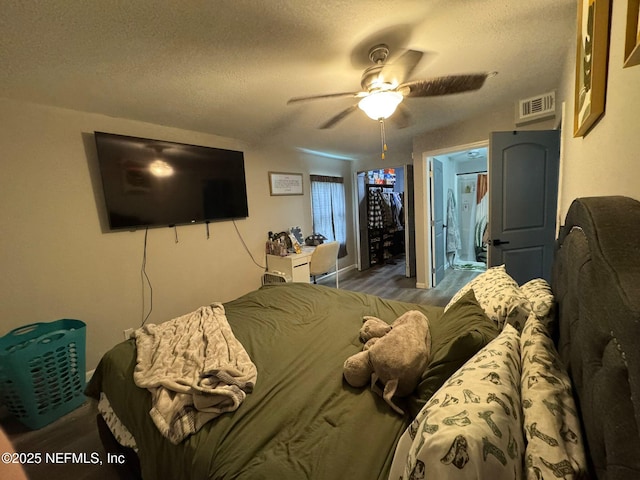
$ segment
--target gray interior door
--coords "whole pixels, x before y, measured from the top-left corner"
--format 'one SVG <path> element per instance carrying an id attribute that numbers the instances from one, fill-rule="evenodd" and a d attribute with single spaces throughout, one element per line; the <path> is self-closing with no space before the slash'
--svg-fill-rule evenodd
<path id="1" fill-rule="evenodd" d="M 359 266 L 359 270 L 367 270 L 370 266 L 369 245 L 368 232 L 367 203 L 366 180 L 366 172 L 357 172 L 357 193 L 358 205 L 359 253 L 360 257 Z"/>
<path id="2" fill-rule="evenodd" d="M 414 186 L 413 165 L 407 164 L 404 168 L 405 187 L 404 188 L 404 214 L 405 236 L 405 277 L 416 277 L 416 259 L 415 236 L 414 190 Z"/>
<path id="3" fill-rule="evenodd" d="M 443 165 L 439 160 L 432 158 L 430 162 L 430 181 L 431 227 L 432 250 L 431 253 L 432 278 L 432 288 L 441 282 L 445 274 L 445 246 L 444 223 L 444 205 L 443 182 Z"/>
<path id="4" fill-rule="evenodd" d="M 505 264 L 507 272 L 520 284 L 534 278 L 550 279 L 555 240 L 560 142 L 560 130 L 545 131 L 492 132 L 490 144 L 489 179 L 489 242 L 488 253 L 490 266 Z"/>

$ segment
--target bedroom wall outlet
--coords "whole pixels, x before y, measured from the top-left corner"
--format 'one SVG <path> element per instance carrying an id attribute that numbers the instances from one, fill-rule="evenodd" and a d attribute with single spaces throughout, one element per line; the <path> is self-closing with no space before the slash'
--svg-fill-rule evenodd
<path id="1" fill-rule="evenodd" d="M 134 328 L 128 328 L 123 331 L 124 339 L 126 340 L 132 337 L 135 330 Z"/>

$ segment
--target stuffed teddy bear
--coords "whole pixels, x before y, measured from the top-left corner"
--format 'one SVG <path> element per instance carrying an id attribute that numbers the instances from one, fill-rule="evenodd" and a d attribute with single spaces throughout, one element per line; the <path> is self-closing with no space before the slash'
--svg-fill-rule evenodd
<path id="1" fill-rule="evenodd" d="M 391 330 L 392 326 L 382 320 L 375 317 L 369 316 L 364 316 L 363 319 L 363 325 L 360 330 L 359 334 L 361 342 L 366 344 L 370 339 L 374 338 L 378 338 L 383 336 Z"/>
<path id="2" fill-rule="evenodd" d="M 400 414 L 404 414 L 403 410 L 393 403 L 393 396 L 408 396 L 416 387 L 431 357 L 431 336 L 427 317 L 419 311 L 408 311 L 394 321 L 392 325 L 374 317 L 363 317 L 363 325 L 360 331 L 360 338 L 365 344 L 362 351 L 346 359 L 343 368 L 344 379 L 353 387 L 362 387 L 370 383 L 373 391 L 381 395 L 391 408 Z M 378 386 L 378 382 L 385 386 L 383 390 Z"/>

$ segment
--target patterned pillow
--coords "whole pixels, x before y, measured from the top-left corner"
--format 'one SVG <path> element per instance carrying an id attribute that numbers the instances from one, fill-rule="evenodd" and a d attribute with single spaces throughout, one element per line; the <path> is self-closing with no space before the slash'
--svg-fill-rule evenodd
<path id="1" fill-rule="evenodd" d="M 476 299 L 490 319 L 494 321 L 499 329 L 503 328 L 506 323 L 513 325 L 520 332 L 523 327 L 531 308 L 528 301 L 521 291 L 517 283 L 506 271 L 505 266 L 501 266 L 491 267 L 462 287 L 445 307 L 445 311 L 471 288 L 474 292 Z"/>
<path id="2" fill-rule="evenodd" d="M 551 288 L 547 281 L 541 278 L 537 278 L 529 281 L 520 287 L 521 291 L 531 305 L 531 309 L 537 317 L 546 327 L 549 331 L 549 333 L 553 333 L 555 318 L 555 299 Z"/>
<path id="3" fill-rule="evenodd" d="M 562 478 L 569 479 L 586 478 L 587 469 L 579 419 L 577 414 L 570 380 L 544 324 L 532 313 L 529 317 L 522 332 L 521 341 L 522 373 L 521 384 L 524 425 L 527 442 L 525 453 L 526 479 L 549 478 Z"/>
<path id="4" fill-rule="evenodd" d="M 521 478 L 522 474 L 524 445 L 519 388 L 521 365 L 519 333 L 510 325 L 506 325 L 500 334 L 474 356 L 444 384 L 425 406 L 401 437 L 396 448 L 389 476 L 390 480 L 405 480 L 423 478 L 427 471 L 430 478 L 445 478 L 468 479 L 486 478 L 493 480 Z"/>

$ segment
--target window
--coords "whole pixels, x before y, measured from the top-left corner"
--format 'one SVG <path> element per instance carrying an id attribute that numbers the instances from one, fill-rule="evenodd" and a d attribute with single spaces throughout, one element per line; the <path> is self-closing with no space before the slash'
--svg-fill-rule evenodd
<path id="1" fill-rule="evenodd" d="M 311 175 L 311 195 L 312 205 L 313 227 L 314 233 L 320 233 L 330 241 L 336 240 L 340 242 L 339 258 L 343 257 L 347 255 L 346 244 L 346 222 L 345 199 L 344 181 L 342 177 L 336 177 L 316 175 Z"/>

